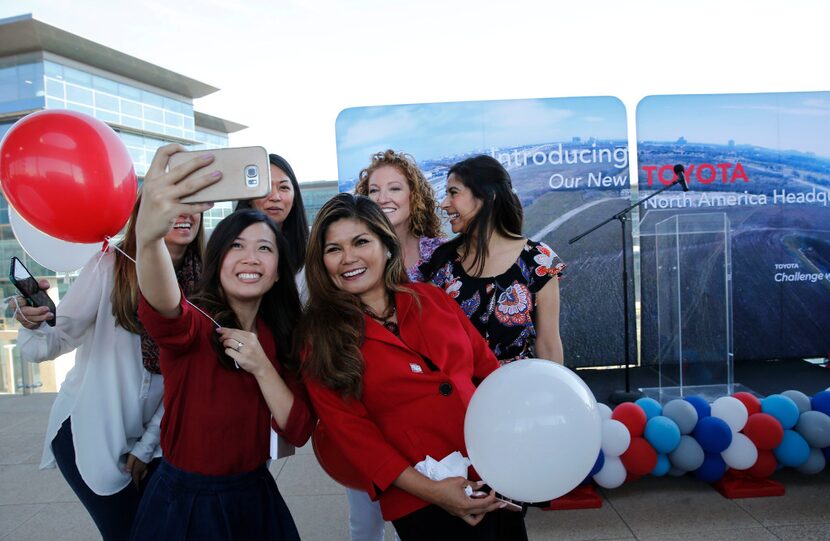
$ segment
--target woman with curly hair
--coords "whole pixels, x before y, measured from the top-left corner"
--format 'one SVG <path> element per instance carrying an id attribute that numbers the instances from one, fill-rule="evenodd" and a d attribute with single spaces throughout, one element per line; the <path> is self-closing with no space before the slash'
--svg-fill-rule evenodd
<path id="1" fill-rule="evenodd" d="M 430 258 L 435 249 L 445 241 L 440 228 L 440 220 L 436 211 L 437 205 L 433 189 L 411 155 L 389 149 L 373 155 L 369 166 L 361 170 L 355 192 L 360 195 L 367 196 L 378 204 L 392 224 L 403 248 L 404 263 L 410 280 L 414 282 L 424 280 L 418 267 Z"/>

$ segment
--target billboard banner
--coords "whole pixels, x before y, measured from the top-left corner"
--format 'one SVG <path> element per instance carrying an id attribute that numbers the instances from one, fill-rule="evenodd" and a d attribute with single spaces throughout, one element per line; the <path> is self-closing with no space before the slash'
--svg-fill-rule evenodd
<path id="1" fill-rule="evenodd" d="M 561 332 L 568 366 L 601 366 L 619 364 L 623 359 L 621 253 L 620 227 L 615 223 L 605 226 L 571 246 L 566 241 L 625 207 L 630 194 L 630 182 L 625 105 L 614 97 L 594 97 L 418 104 L 352 108 L 342 111 L 337 120 L 336 129 L 340 191 L 353 191 L 360 170 L 368 165 L 372 154 L 389 148 L 411 154 L 434 187 L 439 200 L 445 196 L 446 173 L 451 165 L 472 155 L 487 154 L 499 160 L 509 170 L 515 190 L 524 206 L 526 236 L 548 243 L 568 265 L 561 286 Z"/>
<path id="2" fill-rule="evenodd" d="M 761 94 L 674 96 L 652 96 L 640 101 L 637 112 L 638 187 L 642 198 L 673 181 L 675 164 L 684 165 L 690 191 L 673 188 L 649 200 L 641 213 L 642 337 L 644 363 L 654 362 L 658 356 L 655 228 L 671 216 L 722 213 L 728 217 L 726 234 L 731 246 L 731 293 L 734 357 L 739 360 L 825 356 L 830 348 L 830 142 L 830 92 Z M 687 275 L 686 279 L 702 279 L 700 273 Z"/>

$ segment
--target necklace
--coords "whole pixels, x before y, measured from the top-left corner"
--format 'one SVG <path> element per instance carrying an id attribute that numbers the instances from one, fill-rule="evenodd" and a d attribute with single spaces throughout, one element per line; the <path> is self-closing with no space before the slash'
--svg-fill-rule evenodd
<path id="1" fill-rule="evenodd" d="M 390 298 L 389 306 L 387 310 L 387 314 L 382 316 L 378 315 L 367 306 L 364 305 L 363 310 L 366 314 L 379 323 L 390 332 L 396 336 L 400 336 L 400 330 L 398 324 L 390 319 L 394 317 L 396 313 L 396 306 L 394 302 L 394 298 Z"/>

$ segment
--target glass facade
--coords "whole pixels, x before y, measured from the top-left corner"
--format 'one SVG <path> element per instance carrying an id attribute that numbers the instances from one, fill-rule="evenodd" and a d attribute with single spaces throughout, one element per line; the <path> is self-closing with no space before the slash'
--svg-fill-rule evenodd
<path id="1" fill-rule="evenodd" d="M 322 181 L 320 182 L 312 182 L 300 184 L 300 188 L 309 226 L 311 226 L 319 210 L 330 198 L 339 193 L 338 181 Z"/>
<path id="2" fill-rule="evenodd" d="M 194 140 L 196 131 L 192 104 L 182 100 L 176 99 L 50 61 L 43 61 L 42 70 L 45 87 L 45 106 L 49 109 L 68 109 L 86 113 L 105 122 L 172 137 Z"/>
<path id="3" fill-rule="evenodd" d="M 4 67 L 0 67 L 0 113 L 6 113 L 44 108 L 44 68 L 42 63 L 29 63 Z"/>

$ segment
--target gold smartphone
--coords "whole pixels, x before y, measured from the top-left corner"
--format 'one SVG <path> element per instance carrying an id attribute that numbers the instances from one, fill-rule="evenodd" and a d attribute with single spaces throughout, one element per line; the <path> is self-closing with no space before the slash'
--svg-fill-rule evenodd
<path id="1" fill-rule="evenodd" d="M 207 172 L 218 170 L 222 172 L 222 178 L 217 182 L 181 199 L 184 203 L 197 203 L 254 199 L 266 196 L 271 191 L 270 166 L 267 151 L 262 147 L 237 147 L 205 150 L 178 152 L 169 158 L 168 168 L 172 168 L 193 159 L 197 159 L 207 153 L 214 154 L 214 161 L 209 165 L 191 174 L 186 178 L 204 175 Z"/>

